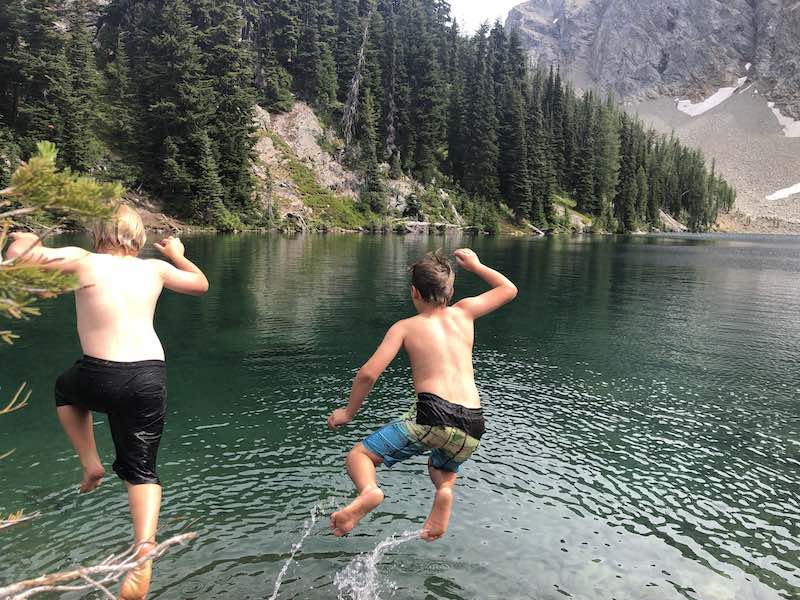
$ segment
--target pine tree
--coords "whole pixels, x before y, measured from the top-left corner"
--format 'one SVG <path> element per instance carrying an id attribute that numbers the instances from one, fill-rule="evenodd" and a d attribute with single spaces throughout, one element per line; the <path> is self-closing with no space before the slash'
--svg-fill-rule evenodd
<path id="1" fill-rule="evenodd" d="M 255 102 L 252 70 L 253 56 L 251 47 L 242 41 L 240 33 L 244 24 L 234 0 L 195 0 L 193 7 L 194 15 L 193 19 L 198 32 L 197 44 L 204 58 L 203 74 L 211 84 L 208 95 L 216 109 L 208 114 L 208 120 L 199 137 L 203 146 L 201 157 L 205 154 L 206 136 L 209 144 L 208 153 L 214 157 L 223 191 L 223 199 L 226 207 L 241 212 L 250 208 L 254 192 L 254 184 L 250 169 L 255 131 L 252 108 Z"/>
<path id="2" fill-rule="evenodd" d="M 392 0 L 385 0 L 380 6 L 384 13 L 385 27 L 383 33 L 383 46 L 385 50 L 381 67 L 384 104 L 383 109 L 384 118 L 380 129 L 384 143 L 384 158 L 389 162 L 390 168 L 389 175 L 393 178 L 399 178 L 402 174 L 402 169 L 398 145 L 399 114 L 397 100 L 398 78 L 398 41 L 396 27 L 396 17 Z"/>
<path id="3" fill-rule="evenodd" d="M 65 163 L 71 168 L 84 172 L 90 172 L 95 168 L 102 151 L 96 133 L 100 127 L 101 117 L 99 105 L 100 95 L 100 79 L 97 69 L 86 17 L 97 10 L 93 2 L 86 0 L 75 0 L 70 8 L 67 21 L 68 25 L 68 38 L 66 48 L 66 58 L 69 79 L 65 86 L 60 108 L 62 115 L 63 127 L 60 143 L 61 155 Z"/>
<path id="4" fill-rule="evenodd" d="M 291 0 L 256 0 L 255 11 L 247 16 L 254 21 L 253 25 L 256 50 L 255 72 L 255 84 L 259 92 L 261 102 L 270 110 L 281 112 L 290 110 L 293 103 L 293 97 L 291 93 L 292 79 L 290 72 L 296 58 L 300 31 L 299 4 Z"/>
<path id="5" fill-rule="evenodd" d="M 552 211 L 551 198 L 555 190 L 555 178 L 548 156 L 548 152 L 550 144 L 543 111 L 544 93 L 543 73 L 541 69 L 537 68 L 531 81 L 527 111 L 526 134 L 528 161 L 528 169 L 531 186 L 531 199 L 529 217 L 534 224 L 540 227 L 546 227 Z"/>
<path id="6" fill-rule="evenodd" d="M 192 190 L 191 207 L 193 215 L 206 223 L 214 223 L 221 215 L 225 191 L 219 174 L 211 140 L 206 131 L 201 131 L 194 138 L 191 145 L 196 154 L 192 163 L 194 167 L 191 184 Z"/>
<path id="7" fill-rule="evenodd" d="M 599 206 L 594 208 L 591 214 L 599 214 L 606 207 L 610 206 L 615 197 L 620 165 L 620 147 L 619 120 L 614 107 L 613 100 L 610 95 L 604 105 L 598 108 L 595 147 L 595 166 L 594 170 L 595 182 L 595 195 Z"/>
<path id="8" fill-rule="evenodd" d="M 531 210 L 531 185 L 528 168 L 528 147 L 527 147 L 525 86 L 527 77 L 525 66 L 525 55 L 516 32 L 513 32 L 508 41 L 507 57 L 499 95 L 502 99 L 499 133 L 499 163 L 498 167 L 501 193 L 519 220 L 528 216 Z"/>
<path id="9" fill-rule="evenodd" d="M 378 214 L 383 214 L 386 210 L 386 195 L 379 169 L 376 147 L 377 145 L 376 124 L 377 119 L 373 97 L 370 88 L 366 88 L 361 106 L 360 130 L 361 162 L 365 164 L 365 173 L 360 196 L 361 203 L 364 208 Z"/>
<path id="10" fill-rule="evenodd" d="M 127 14 L 124 31 L 131 58 L 131 77 L 137 84 L 137 98 L 143 109 L 140 114 L 138 158 L 143 174 L 154 182 L 154 188 L 172 201 L 175 210 L 185 215 L 191 215 L 194 187 L 192 180 L 184 175 L 198 172 L 196 164 L 204 150 L 197 145 L 204 143 L 204 134 L 214 107 L 213 86 L 205 72 L 205 61 L 200 49 L 200 34 L 193 20 L 192 8 L 186 0 L 165 0 L 160 7 L 151 4 Z M 165 159 L 175 163 L 166 168 Z M 175 173 L 175 180 L 169 181 L 170 173 Z M 168 137 L 171 144 L 164 143 Z"/>
<path id="11" fill-rule="evenodd" d="M 430 24 L 419 14 L 419 24 L 421 28 L 421 38 L 414 54 L 410 68 L 410 76 L 416 83 L 412 88 L 412 100 L 414 108 L 412 123 L 417 133 L 415 137 L 416 145 L 414 156 L 414 173 L 422 182 L 430 182 L 438 172 L 438 152 L 445 138 L 446 124 L 444 109 L 445 90 L 436 58 L 435 36 Z"/>
<path id="12" fill-rule="evenodd" d="M 545 113 L 549 126 L 551 143 L 549 153 L 559 187 L 564 190 L 566 184 L 566 177 L 564 156 L 565 152 L 564 132 L 563 128 L 564 122 L 563 90 L 560 71 L 554 72 L 551 66 L 548 88 L 549 88 L 549 113 Z"/>
<path id="13" fill-rule="evenodd" d="M 340 83 L 339 90 L 339 99 L 344 102 L 347 97 L 351 82 L 355 74 L 363 39 L 364 22 L 360 18 L 358 8 L 358 0 L 338 0 L 336 41 L 334 48 L 334 55 L 337 67 L 337 76 Z"/>
<path id="14" fill-rule="evenodd" d="M 563 178 L 563 189 L 569 195 L 574 195 L 580 176 L 579 154 L 583 140 L 578 141 L 579 129 L 582 133 L 587 124 L 593 128 L 591 117 L 587 118 L 585 110 L 579 114 L 578 99 L 572 84 L 568 83 L 565 87 L 564 96 L 564 105 L 562 121 L 562 127 L 564 143 Z M 584 97 L 583 102 L 587 102 L 587 98 Z M 592 151 L 587 150 L 587 155 Z M 582 123 L 577 122 L 582 119 Z M 588 168 L 592 168 L 591 164 Z"/>
<path id="15" fill-rule="evenodd" d="M 661 156 L 662 148 L 660 143 L 649 157 L 647 175 L 648 193 L 646 221 L 657 228 L 661 228 L 660 208 L 662 204 L 663 184 L 663 179 L 661 163 L 662 159 Z"/>
<path id="16" fill-rule="evenodd" d="M 451 30 L 450 41 L 452 52 L 448 69 L 450 76 L 450 92 L 447 110 L 447 135 L 448 157 L 446 170 L 455 181 L 463 181 L 465 176 L 465 165 L 466 161 L 465 150 L 466 137 L 465 132 L 466 125 L 465 120 L 466 103 L 465 92 L 465 58 L 457 24 L 454 23 Z"/>
<path id="17" fill-rule="evenodd" d="M 325 114 L 332 110 L 335 102 L 338 88 L 335 62 L 331 48 L 327 40 L 331 33 L 328 21 L 332 18 L 329 4 L 321 3 L 321 7 L 315 2 L 308 2 L 305 7 L 301 26 L 295 80 L 296 87 L 301 91 L 301 95 Z"/>
<path id="18" fill-rule="evenodd" d="M 36 142 L 41 140 L 60 141 L 63 130 L 63 110 L 71 93 L 70 74 L 65 54 L 66 34 L 58 25 L 64 18 L 64 0 L 44 0 L 26 3 L 15 0 L 8 8 L 12 20 L 8 25 L 16 29 L 10 55 L 3 57 L 4 70 L 11 78 L 2 82 L 5 91 L 4 96 L 10 96 L 11 102 L 3 121 L 14 131 L 24 155 L 32 154 Z"/>
<path id="19" fill-rule="evenodd" d="M 308 2 L 304 6 L 300 29 L 300 37 L 298 47 L 298 53 L 295 70 L 294 83 L 303 98 L 308 101 L 314 103 L 316 99 L 318 75 L 321 65 L 321 47 L 319 37 L 318 15 L 316 2 Z"/>
<path id="20" fill-rule="evenodd" d="M 647 210 L 649 195 L 649 187 L 647 175 L 643 167 L 639 166 L 637 170 L 636 179 L 636 186 L 637 196 L 636 200 L 638 221 L 647 222 Z"/>
<path id="21" fill-rule="evenodd" d="M 634 148 L 633 129 L 629 117 L 623 113 L 621 120 L 621 167 L 615 203 L 615 213 L 623 232 L 633 231 L 636 227 L 636 203 L 638 194 L 636 176 L 636 167 L 634 155 Z"/>
<path id="22" fill-rule="evenodd" d="M 465 87 L 467 120 L 470 125 L 465 142 L 466 154 L 464 184 L 466 189 L 488 200 L 495 200 L 499 191 L 499 182 L 497 172 L 499 153 L 497 133 L 498 125 L 495 101 L 495 94 L 487 36 L 487 28 L 484 24 L 477 32 L 473 42 L 471 67 L 467 75 L 467 82 Z"/>

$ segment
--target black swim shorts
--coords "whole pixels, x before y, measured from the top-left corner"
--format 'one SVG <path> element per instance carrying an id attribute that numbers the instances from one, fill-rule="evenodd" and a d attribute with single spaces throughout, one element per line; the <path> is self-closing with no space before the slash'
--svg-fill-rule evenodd
<path id="1" fill-rule="evenodd" d="M 115 362 L 84 356 L 56 380 L 55 393 L 57 407 L 71 405 L 107 414 L 116 453 L 113 469 L 121 479 L 132 484 L 160 484 L 156 473 L 156 459 L 164 424 L 166 400 L 166 376 L 165 363 L 159 359 L 135 362 Z"/>

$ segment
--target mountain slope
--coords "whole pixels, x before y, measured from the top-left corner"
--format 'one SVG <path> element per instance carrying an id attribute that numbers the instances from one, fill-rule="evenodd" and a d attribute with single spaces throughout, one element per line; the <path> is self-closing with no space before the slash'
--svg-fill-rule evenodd
<path id="1" fill-rule="evenodd" d="M 696 147 L 715 160 L 720 172 L 738 188 L 737 208 L 744 216 L 737 225 L 754 221 L 792 231 L 800 229 L 800 194 L 776 195 L 778 191 L 792 187 L 800 181 L 800 121 L 800 92 L 800 3 L 796 0 L 731 0 L 724 2 L 698 2 L 694 0 L 531 0 L 511 10 L 506 27 L 517 29 L 535 61 L 560 65 L 562 72 L 580 88 L 597 88 L 612 92 L 660 132 L 675 131 L 682 141 Z"/>
<path id="2" fill-rule="evenodd" d="M 800 50 L 797 43 L 800 36 L 800 3 L 795 0 L 728 0 L 724 2 L 700 2 L 692 0 L 534 0 L 515 7 L 509 14 L 507 26 L 519 29 L 526 44 L 540 60 L 559 63 L 579 86 L 598 86 L 612 90 L 623 98 L 681 94 L 700 95 L 736 81 L 750 64 L 748 75 L 761 84 L 768 95 L 787 114 L 800 119 Z"/>

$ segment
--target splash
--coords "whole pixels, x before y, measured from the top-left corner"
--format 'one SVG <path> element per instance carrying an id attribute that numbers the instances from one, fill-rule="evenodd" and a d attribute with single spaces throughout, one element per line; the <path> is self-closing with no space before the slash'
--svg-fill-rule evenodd
<path id="1" fill-rule="evenodd" d="M 350 147 L 353 134 L 353 130 L 358 109 L 359 93 L 366 53 L 366 49 L 369 38 L 370 26 L 376 6 L 373 5 L 367 17 L 364 29 L 362 42 L 355 71 L 349 89 L 343 113 L 342 124 L 344 135 L 344 150 Z"/>
<path id="2" fill-rule="evenodd" d="M 416 532 L 406 532 L 400 535 L 394 535 L 378 544 L 372 552 L 358 555 L 341 571 L 335 575 L 334 582 L 339 592 L 338 600 L 381 600 L 380 592 L 396 589 L 393 582 L 382 582 L 379 577 L 378 565 L 386 552 L 402 544 L 420 538 L 421 531 Z"/>
<path id="3" fill-rule="evenodd" d="M 304 522 L 304 530 L 299 540 L 293 545 L 289 556 L 283 565 L 276 579 L 273 593 L 268 600 L 276 600 L 282 581 L 295 557 L 300 550 L 304 541 L 310 534 L 319 517 L 326 508 L 326 503 L 318 503 L 310 510 L 310 518 Z"/>

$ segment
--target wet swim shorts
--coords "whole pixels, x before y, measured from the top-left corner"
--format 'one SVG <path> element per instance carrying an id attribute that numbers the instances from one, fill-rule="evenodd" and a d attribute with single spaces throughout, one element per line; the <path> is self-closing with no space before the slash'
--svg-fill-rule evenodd
<path id="1" fill-rule="evenodd" d="M 156 472 L 156 460 L 163 429 L 166 403 L 166 379 L 165 362 L 158 360 L 151 360 L 135 362 L 115 362 L 84 356 L 57 379 L 55 390 L 56 406 L 72 405 L 107 414 L 116 453 L 113 469 L 121 479 L 132 484 L 160 484 Z"/>
<path id="2" fill-rule="evenodd" d="M 386 426 L 365 439 L 362 444 L 371 452 L 381 457 L 387 467 L 416 456 L 430 452 L 429 465 L 436 469 L 453 472 L 458 472 L 462 463 L 466 461 L 478 447 L 480 439 L 485 429 L 482 409 L 472 409 L 449 402 L 434 394 L 420 393 L 414 407 L 402 420 Z"/>

